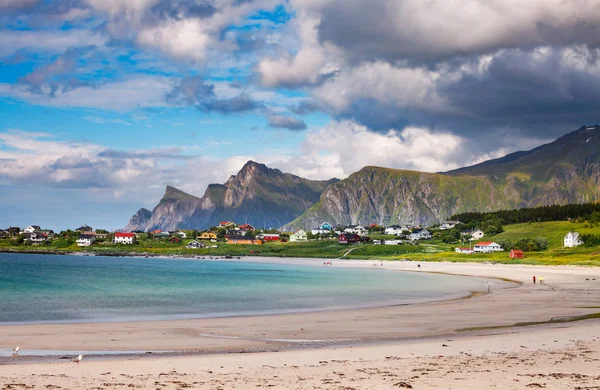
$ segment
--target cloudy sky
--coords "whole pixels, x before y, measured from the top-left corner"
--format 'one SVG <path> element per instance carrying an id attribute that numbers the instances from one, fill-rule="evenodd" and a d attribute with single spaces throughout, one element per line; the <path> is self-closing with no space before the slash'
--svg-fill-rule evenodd
<path id="1" fill-rule="evenodd" d="M 600 105 L 600 3 L 596 0 L 15 0 L 0 0 L 0 225 L 38 224 L 59 229 L 87 224 L 112 229 L 122 227 L 139 207 L 154 207 L 168 184 L 200 196 L 209 182 L 223 182 L 250 158 L 311 179 L 343 178 L 367 164 L 425 171 L 443 171 L 540 145 L 584 124 L 596 124 Z"/>

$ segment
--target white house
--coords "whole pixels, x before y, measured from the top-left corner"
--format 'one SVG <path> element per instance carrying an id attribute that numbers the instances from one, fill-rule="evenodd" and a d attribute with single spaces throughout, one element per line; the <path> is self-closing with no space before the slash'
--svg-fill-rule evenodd
<path id="1" fill-rule="evenodd" d="M 307 234 L 304 230 L 300 229 L 290 236 L 290 242 L 304 242 L 308 241 Z"/>
<path id="2" fill-rule="evenodd" d="M 187 233 L 186 233 L 182 231 L 179 231 L 175 234 L 177 235 L 182 239 L 186 239 L 187 237 Z"/>
<path id="3" fill-rule="evenodd" d="M 185 247 L 189 249 L 193 249 L 204 248 L 205 246 L 206 245 L 202 242 L 197 240 L 193 240 Z"/>
<path id="4" fill-rule="evenodd" d="M 431 239 L 432 237 L 431 233 L 427 230 L 425 229 L 421 229 L 415 231 L 409 235 L 409 239 L 412 240 L 424 240 Z"/>
<path id="5" fill-rule="evenodd" d="M 77 240 L 76 239 L 77 246 L 83 247 L 87 247 L 92 245 L 96 240 L 96 236 L 92 234 L 81 234 Z"/>
<path id="6" fill-rule="evenodd" d="M 467 230 L 461 231 L 461 235 L 463 236 L 470 235 L 471 237 L 470 241 L 477 240 L 478 240 L 484 237 L 485 235 L 483 231 L 479 229 L 476 229 L 472 230 Z"/>
<path id="7" fill-rule="evenodd" d="M 465 254 L 472 254 L 474 252 L 473 249 L 469 248 L 465 248 L 457 247 L 456 249 L 455 247 L 455 252 Z"/>
<path id="8" fill-rule="evenodd" d="M 440 230 L 447 230 L 452 229 L 462 223 L 459 221 L 443 221 L 441 225 L 440 226 Z"/>
<path id="9" fill-rule="evenodd" d="M 324 222 L 321 226 L 315 229 L 312 229 L 311 232 L 314 235 L 321 234 L 319 235 L 329 234 L 333 233 L 333 229 L 332 225 L 327 222 Z"/>
<path id="10" fill-rule="evenodd" d="M 386 226 L 385 233 L 387 235 L 401 235 L 404 230 L 405 229 L 401 226 L 397 225 L 392 225 L 387 227 Z"/>
<path id="11" fill-rule="evenodd" d="M 134 243 L 135 235 L 134 233 L 125 233 L 117 232 L 119 233 L 115 233 L 113 241 L 114 244 L 132 244 Z"/>
<path id="12" fill-rule="evenodd" d="M 346 227 L 344 231 L 345 233 L 361 235 L 361 234 L 365 234 L 367 233 L 367 229 L 364 227 L 360 225 L 351 225 L 347 227 Z"/>
<path id="13" fill-rule="evenodd" d="M 575 232 L 569 232 L 564 238 L 564 247 L 575 247 L 579 246 L 583 244 L 583 242 L 580 238 L 579 233 Z"/>
<path id="14" fill-rule="evenodd" d="M 32 233 L 36 231 L 37 230 L 41 230 L 40 226 L 36 225 L 31 225 L 29 226 L 23 230 L 23 233 Z"/>
<path id="15" fill-rule="evenodd" d="M 482 253 L 486 253 L 503 251 L 503 248 L 498 244 L 494 242 L 480 242 L 476 244 L 475 243 L 473 250 L 475 252 Z"/>
<path id="16" fill-rule="evenodd" d="M 40 232 L 32 232 L 29 237 L 29 241 L 34 244 L 39 244 L 43 243 L 47 241 L 47 236 L 44 234 Z"/>

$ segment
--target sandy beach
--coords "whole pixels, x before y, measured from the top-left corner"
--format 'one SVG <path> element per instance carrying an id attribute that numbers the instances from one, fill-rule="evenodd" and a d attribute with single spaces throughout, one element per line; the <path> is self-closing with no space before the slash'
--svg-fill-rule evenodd
<path id="1" fill-rule="evenodd" d="M 600 320 L 592 319 L 570 322 L 600 312 L 600 269 L 580 267 L 552 267 L 480 264 L 422 263 L 420 269 L 415 262 L 384 262 L 383 269 L 446 273 L 496 278 L 490 281 L 490 294 L 467 299 L 411 305 L 326 312 L 230 318 L 119 323 L 11 325 L 0 326 L 0 346 L 7 349 L 19 344 L 23 350 L 94 351 L 137 351 L 131 355 L 112 358 L 88 356 L 78 365 L 57 357 L 40 363 L 29 357 L 2 360 L 0 374 L 2 388 L 189 388 L 326 388 L 337 389 L 400 388 L 442 388 L 461 389 L 490 387 L 505 388 L 600 389 Z M 333 260 L 333 267 L 373 267 L 373 262 Z M 322 260 L 284 259 L 285 262 L 322 265 Z M 532 284 L 532 275 L 545 277 L 545 284 Z M 283 261 L 279 259 L 256 259 L 251 261 Z M 509 279 L 522 284 L 509 284 L 501 279 Z"/>

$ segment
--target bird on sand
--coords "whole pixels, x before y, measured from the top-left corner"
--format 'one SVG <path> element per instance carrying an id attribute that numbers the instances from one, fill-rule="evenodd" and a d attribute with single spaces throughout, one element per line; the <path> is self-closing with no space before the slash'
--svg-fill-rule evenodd
<path id="1" fill-rule="evenodd" d="M 19 345 L 18 347 L 17 345 L 13 350 L 13 356 L 15 357 L 19 356 L 19 353 L 18 353 L 20 349 Z"/>
<path id="2" fill-rule="evenodd" d="M 79 356 L 73 360 L 73 362 L 78 364 L 82 361 L 83 357 L 83 355 L 79 354 L 81 355 L 77 355 Z"/>

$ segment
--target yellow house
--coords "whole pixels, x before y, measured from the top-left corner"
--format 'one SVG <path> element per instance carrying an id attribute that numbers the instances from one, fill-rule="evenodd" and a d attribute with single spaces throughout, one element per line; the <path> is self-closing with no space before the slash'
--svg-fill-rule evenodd
<path id="1" fill-rule="evenodd" d="M 202 233 L 196 238 L 203 240 L 206 240 L 217 239 L 217 234 L 211 231 L 207 231 Z"/>

